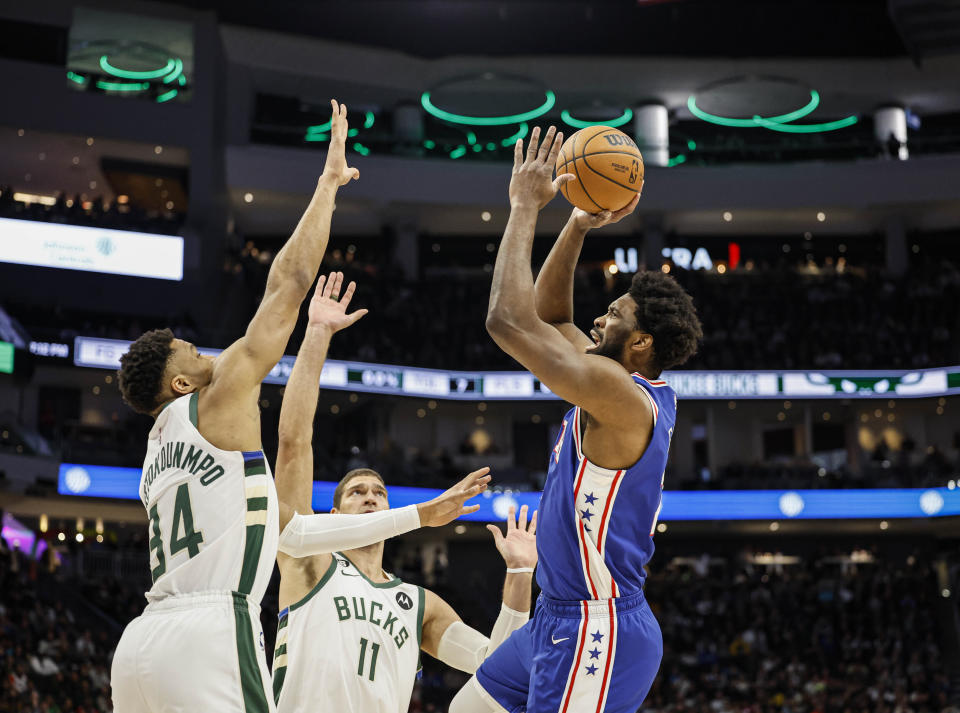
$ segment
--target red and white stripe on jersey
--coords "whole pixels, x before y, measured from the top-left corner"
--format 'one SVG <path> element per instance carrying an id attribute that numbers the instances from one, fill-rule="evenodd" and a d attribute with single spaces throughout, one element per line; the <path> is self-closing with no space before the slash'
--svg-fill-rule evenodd
<path id="1" fill-rule="evenodd" d="M 617 624 L 616 599 L 608 599 L 609 617 L 609 631 L 610 643 L 604 667 L 604 671 L 603 680 L 601 686 L 601 693 L 595 713 L 600 713 L 604 710 L 607 698 L 610 688 L 610 683 L 612 676 L 613 664 L 617 647 L 617 639 L 618 629 Z"/>
<path id="2" fill-rule="evenodd" d="M 574 514 L 584 577 L 593 599 L 603 599 L 618 595 L 618 587 L 604 559 L 604 552 L 615 502 L 626 470 L 611 470 L 601 468 L 591 463 L 585 458 L 581 458 L 577 470 L 574 497 Z"/>
<path id="3" fill-rule="evenodd" d="M 560 455 L 563 444 L 566 431 L 568 427 L 568 420 L 564 419 L 559 437 L 553 451 L 555 462 L 559 463 Z"/>
<path id="4" fill-rule="evenodd" d="M 609 532 L 609 526 L 613 503 L 616 497 L 623 480 L 625 470 L 618 470 L 614 476 L 608 492 L 596 538 L 596 543 L 601 560 L 604 558 L 605 552 L 606 539 Z M 611 588 L 611 596 L 616 597 L 619 593 L 615 580 L 610 576 Z"/>
<path id="5" fill-rule="evenodd" d="M 637 372 L 633 372 L 632 375 L 640 378 L 651 386 L 658 387 L 666 386 L 667 382 L 663 380 L 651 380 L 645 377 L 641 374 Z"/>
<path id="6" fill-rule="evenodd" d="M 598 590 L 593 578 L 591 564 L 600 557 L 596 547 L 587 535 L 578 505 L 584 473 L 588 464 L 587 460 L 581 457 L 575 482 L 574 509 L 575 526 L 577 531 L 581 558 L 581 564 L 584 574 L 585 581 L 591 593 L 593 599 L 598 599 Z M 596 553 L 596 557 L 591 557 L 591 553 Z M 602 559 L 599 564 L 603 565 Z"/>
<path id="7" fill-rule="evenodd" d="M 578 460 L 582 461 L 584 458 L 582 450 L 581 435 L 581 410 L 579 406 L 575 408 L 573 424 L 573 437 L 576 448 Z"/>
<path id="8" fill-rule="evenodd" d="M 656 402 L 651 395 L 641 384 L 637 384 L 637 385 L 647 398 L 651 406 L 653 413 L 653 423 L 655 428 L 658 419 L 659 409 Z M 638 377 L 651 386 L 656 387 L 666 386 L 666 382 L 662 381 L 652 381 L 635 372 L 633 375 Z"/>
<path id="9" fill-rule="evenodd" d="M 568 674 L 561 705 L 560 713 L 588 711 L 599 713 L 603 710 L 608 697 L 615 659 L 617 627 L 615 600 L 608 599 L 601 602 L 583 602 L 575 656 Z"/>

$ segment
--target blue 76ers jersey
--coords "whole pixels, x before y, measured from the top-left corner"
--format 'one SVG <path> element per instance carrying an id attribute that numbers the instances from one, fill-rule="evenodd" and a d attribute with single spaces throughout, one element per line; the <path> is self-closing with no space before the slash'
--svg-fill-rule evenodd
<path id="1" fill-rule="evenodd" d="M 548 475 L 540 505 L 537 545 L 539 560 L 536 580 L 546 596 L 562 600 L 592 600 L 631 595 L 641 591 L 645 577 L 644 567 L 654 552 L 653 536 L 661 507 L 664 473 L 676 418 L 677 401 L 675 392 L 664 381 L 647 379 L 634 372 L 633 380 L 650 400 L 654 423 L 650 442 L 639 461 L 626 469 L 616 470 L 602 468 L 590 462 L 582 453 L 581 409 L 577 406 L 566 414 L 558 441 L 550 456 Z M 623 418 L 640 417 L 626 412 Z"/>

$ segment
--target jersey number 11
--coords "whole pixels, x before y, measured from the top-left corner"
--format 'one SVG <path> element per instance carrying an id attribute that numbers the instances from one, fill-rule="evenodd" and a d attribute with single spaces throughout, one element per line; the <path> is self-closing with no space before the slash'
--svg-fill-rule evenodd
<path id="1" fill-rule="evenodd" d="M 364 675 L 366 651 L 369 643 L 370 649 L 370 659 L 369 680 L 374 682 L 378 654 L 380 648 L 380 644 L 372 642 L 368 642 L 364 637 L 360 639 L 361 646 L 357 674 L 362 677 Z"/>

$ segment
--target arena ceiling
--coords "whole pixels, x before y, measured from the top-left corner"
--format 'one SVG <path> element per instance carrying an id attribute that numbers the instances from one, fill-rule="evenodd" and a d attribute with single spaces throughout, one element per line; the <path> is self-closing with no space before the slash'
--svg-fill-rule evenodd
<path id="1" fill-rule="evenodd" d="M 710 57 L 897 57 L 909 54 L 884 0 L 510 0 L 352 0 L 348 2 L 304 2 L 300 0 L 274 0 L 267 6 L 230 0 L 174 0 L 174 4 L 215 12 L 221 22 L 399 51 L 425 58 L 459 55 L 600 55 Z"/>

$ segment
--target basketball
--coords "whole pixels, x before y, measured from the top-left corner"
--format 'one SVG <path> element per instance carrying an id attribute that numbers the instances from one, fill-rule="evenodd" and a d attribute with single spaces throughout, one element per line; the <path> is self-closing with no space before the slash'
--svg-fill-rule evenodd
<path id="1" fill-rule="evenodd" d="M 644 175 L 643 159 L 633 139 L 620 130 L 607 126 L 597 125 L 578 130 L 564 142 L 556 163 L 556 176 L 568 173 L 574 175 L 576 179 L 563 184 L 560 189 L 566 199 L 575 206 L 590 213 L 597 213 L 604 210 L 616 211 L 627 206 L 642 187 Z"/>

